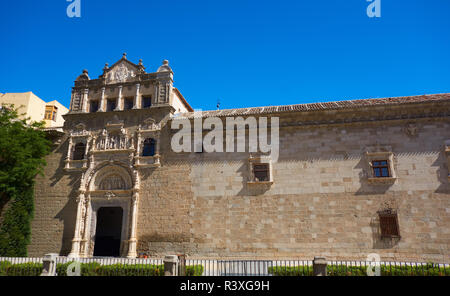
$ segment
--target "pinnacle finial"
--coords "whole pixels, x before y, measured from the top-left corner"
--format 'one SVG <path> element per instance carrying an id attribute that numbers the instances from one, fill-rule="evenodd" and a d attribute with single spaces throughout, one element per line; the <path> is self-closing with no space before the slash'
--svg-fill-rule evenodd
<path id="1" fill-rule="evenodd" d="M 163 65 L 168 65 L 169 63 L 169 61 L 167 60 L 163 60 Z"/>
<path id="2" fill-rule="evenodd" d="M 123 59 L 127 59 L 127 54 L 125 51 L 123 54 L 123 58 L 122 56 Z"/>
<path id="3" fill-rule="evenodd" d="M 83 69 L 83 71 L 82 72 L 86 74 L 88 74 L 88 70 L 87 69 Z"/>

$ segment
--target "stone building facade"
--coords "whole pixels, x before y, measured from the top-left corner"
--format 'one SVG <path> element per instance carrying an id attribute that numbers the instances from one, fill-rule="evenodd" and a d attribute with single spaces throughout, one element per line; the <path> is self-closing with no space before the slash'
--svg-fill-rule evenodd
<path id="1" fill-rule="evenodd" d="M 191 257 L 242 258 L 310 258 L 321 255 L 331 259 L 365 259 L 369 253 L 379 253 L 384 260 L 403 260 L 449 262 L 450 226 L 450 94 L 442 94 L 407 97 L 209 111 L 196 114 L 173 84 L 173 73 L 166 60 L 156 73 L 147 73 L 141 61 L 136 65 L 124 57 L 109 68 L 107 64 L 98 79 L 90 79 L 86 70 L 78 77 L 73 88 L 70 112 L 65 116 L 64 135 L 59 144 L 48 158 L 44 177 L 38 176 L 35 191 L 35 217 L 32 224 L 32 242 L 28 249 L 31 256 L 39 256 L 51 252 L 77 257 L 102 256 L 108 243 L 116 246 L 115 256 L 135 257 L 142 253 L 152 256 L 168 254 L 186 254 Z M 225 123 L 226 118 L 279 118 L 279 157 L 275 160 L 265 154 L 245 152 L 174 152 L 171 141 L 178 130 L 172 128 L 175 120 L 194 120 L 217 117 Z M 244 126 L 247 136 L 251 131 Z"/>

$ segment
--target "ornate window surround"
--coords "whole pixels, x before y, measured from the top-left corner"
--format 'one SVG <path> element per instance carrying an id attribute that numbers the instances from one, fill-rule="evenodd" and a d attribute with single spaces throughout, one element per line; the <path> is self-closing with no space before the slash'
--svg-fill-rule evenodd
<path id="1" fill-rule="evenodd" d="M 140 168 L 146 168 L 159 167 L 161 166 L 160 157 L 160 139 L 161 125 L 151 118 L 144 121 L 144 126 L 139 125 L 137 132 L 137 146 L 135 160 L 135 167 Z M 155 154 L 152 156 L 142 156 L 144 141 L 148 138 L 152 138 L 156 141 Z"/>
<path id="2" fill-rule="evenodd" d="M 389 151 L 390 149 L 386 151 L 381 151 L 377 149 L 376 151 L 366 151 L 366 160 L 368 169 L 367 170 L 367 181 L 371 184 L 393 184 L 397 180 L 397 176 L 396 171 L 394 165 L 394 156 L 393 152 Z M 372 162 L 379 160 L 387 160 L 388 162 L 390 177 L 376 177 L 373 170 L 372 166 Z"/>
<path id="3" fill-rule="evenodd" d="M 249 174 L 249 178 L 247 182 L 248 185 L 272 185 L 273 183 L 273 174 L 272 163 L 270 157 L 271 156 L 261 156 L 263 155 L 256 156 L 250 155 L 248 162 Z M 269 180 L 267 181 L 256 181 L 253 170 L 253 166 L 256 164 L 268 164 L 269 168 Z"/>
<path id="4" fill-rule="evenodd" d="M 94 141 L 92 149 L 92 153 L 102 153 L 106 152 L 110 153 L 119 152 L 134 152 L 134 138 L 127 135 L 127 130 L 123 128 L 124 123 L 115 117 L 112 121 L 108 122 L 105 127 L 101 133 L 93 137 Z M 118 137 L 119 140 L 118 147 L 111 148 L 110 146 L 112 137 L 114 135 L 116 135 L 115 139 Z"/>
<path id="5" fill-rule="evenodd" d="M 82 171 L 87 169 L 89 145 L 91 138 L 91 133 L 86 130 L 86 126 L 81 123 L 76 125 L 74 130 L 70 132 L 69 143 L 66 157 L 64 170 L 69 171 Z M 74 151 L 75 145 L 79 143 L 83 143 L 86 145 L 84 158 L 81 160 L 73 160 L 72 158 Z"/>

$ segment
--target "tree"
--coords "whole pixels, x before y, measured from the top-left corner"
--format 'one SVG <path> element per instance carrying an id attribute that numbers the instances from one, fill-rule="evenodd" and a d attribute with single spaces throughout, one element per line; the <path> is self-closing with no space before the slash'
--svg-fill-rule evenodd
<path id="1" fill-rule="evenodd" d="M 45 155 L 49 154 L 51 149 L 51 143 L 46 137 L 46 133 L 41 129 L 45 126 L 43 122 L 30 122 L 29 118 L 20 119 L 18 112 L 13 105 L 0 107 L 0 213 L 4 205 L 8 204 L 7 210 L 4 214 L 2 223 L 0 226 L 0 256 L 16 257 L 22 257 L 27 256 L 27 246 L 30 242 L 31 238 L 31 221 L 33 217 L 34 209 L 34 179 L 37 174 L 43 174 L 43 169 L 46 164 L 44 159 Z"/>

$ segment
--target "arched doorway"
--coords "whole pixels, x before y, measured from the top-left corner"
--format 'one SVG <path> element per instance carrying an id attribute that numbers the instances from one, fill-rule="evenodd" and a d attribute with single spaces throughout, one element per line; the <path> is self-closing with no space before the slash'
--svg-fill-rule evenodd
<path id="1" fill-rule="evenodd" d="M 94 252 L 94 256 L 120 257 L 120 252 L 122 229 L 123 210 L 122 207 L 101 207 L 97 212 L 97 219 L 95 237 Z"/>
<path id="2" fill-rule="evenodd" d="M 112 161 L 106 161 L 93 168 L 89 168 L 85 175 L 85 182 L 81 183 L 79 195 L 77 199 L 77 221 L 75 226 L 74 237 L 72 241 L 72 250 L 68 256 L 72 258 L 98 256 L 125 256 L 129 258 L 137 258 L 136 248 L 137 242 L 136 236 L 139 193 L 139 176 L 138 172 L 127 167 L 122 162 Z"/>

